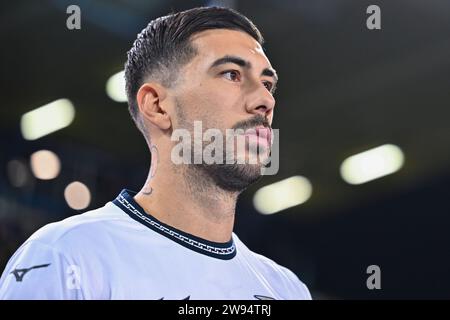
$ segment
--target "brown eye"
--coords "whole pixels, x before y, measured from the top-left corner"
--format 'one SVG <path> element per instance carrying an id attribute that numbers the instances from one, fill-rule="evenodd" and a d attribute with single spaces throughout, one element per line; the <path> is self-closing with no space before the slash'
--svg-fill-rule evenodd
<path id="1" fill-rule="evenodd" d="M 228 71 L 222 72 L 222 76 L 223 74 L 228 80 L 233 81 L 239 81 L 240 79 L 240 73 L 238 71 L 234 70 L 230 70 Z"/>
<path id="2" fill-rule="evenodd" d="M 264 81 L 263 83 L 265 87 L 266 87 L 268 91 L 271 91 L 273 87 L 273 84 L 272 83 L 268 81 Z"/>

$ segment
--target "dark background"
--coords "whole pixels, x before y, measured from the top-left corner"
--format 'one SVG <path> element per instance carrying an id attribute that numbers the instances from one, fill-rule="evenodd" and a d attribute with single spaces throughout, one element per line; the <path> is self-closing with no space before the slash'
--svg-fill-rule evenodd
<path id="1" fill-rule="evenodd" d="M 316 299 L 349 299 L 450 298 L 450 258 L 448 252 L 450 241 L 450 149 L 450 0 L 399 0 L 383 1 L 345 0 L 282 0 L 242 1 L 219 2 L 233 7 L 253 20 L 266 38 L 265 51 L 280 76 L 273 127 L 280 129 L 280 172 L 275 176 L 266 177 L 243 194 L 238 203 L 235 233 L 252 249 L 290 268 L 307 284 Z M 173 11 L 211 4 L 205 1 L 118 0 L 76 1 L 9 1 L 0 3 L 1 72 L 0 77 L 0 266 L 2 270 L 9 258 L 22 242 L 44 224 L 80 213 L 68 207 L 63 196 L 64 187 L 75 179 L 89 186 L 93 197 L 90 206 L 81 212 L 96 208 L 113 199 L 123 187 L 138 191 L 146 179 L 150 158 L 146 144 L 129 117 L 126 104 L 112 101 L 105 93 L 105 82 L 113 74 L 123 69 L 127 51 L 138 33 L 150 20 Z M 386 143 L 392 143 L 401 147 L 405 155 L 405 164 L 401 170 L 392 175 L 357 186 L 346 184 L 339 175 L 339 166 L 348 156 Z M 252 198 L 257 188 L 297 174 L 308 177 L 313 185 L 313 196 L 304 204 L 270 216 L 260 215 L 253 207 Z M 34 141 L 24 141 L 20 131 L 20 117 L 26 112 L 62 97 L 70 98 L 76 108 L 76 119 L 69 127 Z M 61 159 L 62 171 L 56 179 L 47 181 L 32 179 L 24 188 L 13 187 L 7 178 L 7 164 L 12 158 L 27 162 L 33 152 L 43 148 L 54 151 Z M 372 4 L 380 5 L 382 30 L 366 29 L 366 8 Z M 76 3 L 81 9 L 81 30 L 67 30 L 66 7 Z M 373 263 L 381 267 L 381 290 L 368 290 L 366 268 Z"/>

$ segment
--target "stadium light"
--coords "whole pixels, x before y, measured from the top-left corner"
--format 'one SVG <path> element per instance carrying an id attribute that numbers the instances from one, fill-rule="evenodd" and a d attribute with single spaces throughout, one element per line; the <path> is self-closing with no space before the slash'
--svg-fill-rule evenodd
<path id="1" fill-rule="evenodd" d="M 253 202 L 256 209 L 263 214 L 272 214 L 303 203 L 307 201 L 312 196 L 312 186 L 310 182 L 307 178 L 300 176 L 294 176 L 280 181 L 261 188 L 254 194 Z"/>
<path id="2" fill-rule="evenodd" d="M 91 193 L 88 187 L 84 184 L 78 181 L 74 181 L 67 186 L 64 191 L 64 196 L 67 203 L 69 207 L 76 210 L 80 210 L 84 209 L 88 207 L 91 201 Z"/>
<path id="3" fill-rule="evenodd" d="M 31 169 L 35 177 L 42 180 L 50 180 L 55 178 L 59 175 L 61 166 L 59 158 L 54 152 L 47 150 L 41 150 L 35 152 L 31 155 L 30 160 Z"/>
<path id="4" fill-rule="evenodd" d="M 17 187 L 24 187 L 31 184 L 32 180 L 31 181 L 31 176 L 26 162 L 22 160 L 14 159 L 7 162 L 7 174 L 10 182 L 12 186 Z"/>
<path id="5" fill-rule="evenodd" d="M 344 160 L 340 168 L 340 172 L 342 177 L 347 183 L 356 185 L 368 182 L 396 172 L 403 166 L 404 160 L 404 155 L 402 151 L 398 146 L 391 144 L 386 144 L 381 146 L 380 146 L 352 156 Z"/>
<path id="6" fill-rule="evenodd" d="M 126 102 L 127 100 L 126 92 L 125 87 L 125 75 L 124 71 L 122 71 L 115 74 L 108 79 L 106 85 L 106 92 L 109 97 L 113 100 L 117 102 Z"/>
<path id="7" fill-rule="evenodd" d="M 69 99 L 59 99 L 50 103 L 28 112 L 23 115 L 20 122 L 22 135 L 27 140 L 35 140 L 51 133 L 69 126 L 73 121 L 75 114 L 75 108 Z"/>

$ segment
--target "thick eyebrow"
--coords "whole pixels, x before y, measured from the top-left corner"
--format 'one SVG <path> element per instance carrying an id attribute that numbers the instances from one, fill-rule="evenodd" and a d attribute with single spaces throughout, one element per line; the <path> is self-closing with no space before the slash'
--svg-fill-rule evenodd
<path id="1" fill-rule="evenodd" d="M 252 67 L 251 63 L 237 56 L 236 56 L 227 55 L 223 57 L 216 60 L 211 64 L 210 69 L 216 67 L 220 65 L 229 63 L 233 63 L 239 66 L 247 69 L 251 69 Z M 265 76 L 273 77 L 276 83 L 278 81 L 278 77 L 276 71 L 272 68 L 265 68 L 260 75 Z"/>
<path id="2" fill-rule="evenodd" d="M 227 55 L 214 61 L 210 67 L 211 68 L 213 68 L 223 64 L 232 63 L 233 63 L 247 69 L 251 68 L 251 63 L 239 57 Z"/>
<path id="3" fill-rule="evenodd" d="M 278 80 L 278 76 L 275 70 L 271 68 L 266 68 L 263 70 L 261 75 L 266 76 L 273 77 L 276 83 Z"/>

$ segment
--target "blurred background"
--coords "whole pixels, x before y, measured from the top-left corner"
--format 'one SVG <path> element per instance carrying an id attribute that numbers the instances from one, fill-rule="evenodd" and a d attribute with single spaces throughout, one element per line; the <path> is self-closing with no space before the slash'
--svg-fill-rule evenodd
<path id="1" fill-rule="evenodd" d="M 291 269 L 307 284 L 315 299 L 351 299 L 450 298 L 450 202 L 450 0 L 403 0 L 389 1 L 341 0 L 273 0 L 245 1 L 117 0 L 55 1 L 5 1 L 0 4 L 1 71 L 0 76 L 0 266 L 2 271 L 12 253 L 35 231 L 46 224 L 102 206 L 125 188 L 139 190 L 146 179 L 150 162 L 147 146 L 129 116 L 123 97 L 121 74 L 126 55 L 137 34 L 150 20 L 165 14 L 198 6 L 217 5 L 235 8 L 253 20 L 265 36 L 265 52 L 281 78 L 276 94 L 277 106 L 273 127 L 280 129 L 280 169 L 277 175 L 266 177 L 243 193 L 238 202 L 235 233 L 252 249 Z M 81 30 L 70 30 L 66 27 L 67 7 L 74 4 L 81 8 Z M 366 8 L 373 3 L 381 8 L 381 30 L 368 30 Z M 369 265 L 378 265 L 381 271 L 381 290 L 368 290 L 366 283 Z"/>

